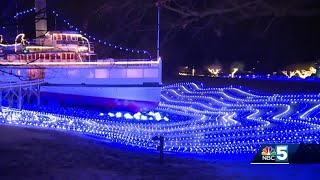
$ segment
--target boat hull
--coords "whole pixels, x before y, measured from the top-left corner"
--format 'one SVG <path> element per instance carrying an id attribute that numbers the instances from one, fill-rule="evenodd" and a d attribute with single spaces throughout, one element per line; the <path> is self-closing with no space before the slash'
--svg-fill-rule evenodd
<path id="1" fill-rule="evenodd" d="M 72 105 L 105 109 L 123 111 L 137 112 L 144 111 L 149 111 L 154 109 L 158 106 L 160 99 L 161 87 L 99 87 L 92 87 L 70 86 L 64 86 L 63 88 L 58 86 L 42 86 L 40 91 L 41 93 L 41 99 L 49 103 L 52 102 L 58 102 L 64 105 Z"/>

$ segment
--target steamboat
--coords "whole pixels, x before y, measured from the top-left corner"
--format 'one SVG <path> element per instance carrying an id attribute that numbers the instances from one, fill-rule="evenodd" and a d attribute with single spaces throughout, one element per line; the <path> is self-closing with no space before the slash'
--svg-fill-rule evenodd
<path id="1" fill-rule="evenodd" d="M 57 102 L 67 105 L 71 105 L 95 107 L 107 109 L 113 109 L 130 111 L 134 112 L 141 111 L 149 111 L 157 107 L 161 97 L 162 65 L 161 58 L 151 59 L 115 59 L 109 58 L 101 59 L 97 58 L 93 43 L 80 33 L 75 31 L 47 31 L 47 19 L 45 17 L 35 21 L 36 33 L 36 39 L 32 40 L 27 40 L 25 34 L 18 34 L 12 44 L 4 43 L 5 38 L 1 34 L 0 45 L 0 67 L 2 71 L 0 75 L 1 81 L 20 81 L 24 78 L 31 80 L 40 80 L 44 82 L 40 87 L 41 99 L 45 102 Z M 35 10 L 45 8 L 45 0 L 35 0 Z M 47 15 L 39 13 L 42 18 Z"/>

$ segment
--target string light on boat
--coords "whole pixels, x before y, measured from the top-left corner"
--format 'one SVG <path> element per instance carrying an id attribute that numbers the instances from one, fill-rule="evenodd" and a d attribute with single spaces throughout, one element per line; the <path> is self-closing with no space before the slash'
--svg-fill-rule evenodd
<path id="1" fill-rule="evenodd" d="M 148 51 L 144 50 L 138 50 L 124 47 L 112 44 L 113 43 L 109 43 L 98 38 L 92 36 L 87 33 L 84 32 L 80 30 L 80 29 L 73 25 L 67 20 L 62 18 L 62 21 L 63 22 L 70 28 L 76 30 L 74 31 L 78 31 L 82 34 L 90 39 L 99 43 L 115 49 L 117 49 L 128 52 L 135 53 L 148 56 L 149 59 L 153 59 L 152 58 L 151 54 Z M 59 17 L 61 18 L 61 16 L 55 11 L 51 11 L 54 16 Z"/>
<path id="2" fill-rule="evenodd" d="M 35 12 L 36 8 L 32 8 L 30 9 L 16 13 L 17 14 L 13 17 L 15 18 L 19 17 L 19 16 L 28 14 L 32 12 Z"/>

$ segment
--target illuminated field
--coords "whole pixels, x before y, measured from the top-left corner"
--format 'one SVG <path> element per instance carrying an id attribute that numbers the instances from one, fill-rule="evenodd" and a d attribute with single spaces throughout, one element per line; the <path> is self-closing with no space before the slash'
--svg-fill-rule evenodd
<path id="1" fill-rule="evenodd" d="M 151 140 L 154 135 L 163 135 L 165 139 L 165 150 L 180 153 L 216 153 L 220 154 L 229 153 L 255 153 L 261 143 L 319 143 L 320 131 L 319 111 L 320 103 L 320 94 L 265 94 L 254 92 L 241 87 L 207 88 L 201 84 L 189 83 L 183 84 L 176 84 L 164 87 L 162 91 L 162 100 L 158 108 L 155 112 L 131 114 L 130 113 L 100 112 L 92 110 L 69 108 L 42 107 L 41 110 L 33 111 L 27 110 L 19 111 L 3 108 L 2 118 L 1 122 L 14 125 L 33 126 L 79 132 L 95 136 L 99 139 L 106 140 L 121 144 L 149 149 L 155 149 L 158 143 Z"/>

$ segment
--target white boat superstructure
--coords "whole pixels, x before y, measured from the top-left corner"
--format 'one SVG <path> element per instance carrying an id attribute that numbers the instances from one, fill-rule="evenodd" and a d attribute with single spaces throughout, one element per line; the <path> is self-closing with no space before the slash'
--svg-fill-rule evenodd
<path id="1" fill-rule="evenodd" d="M 123 109 L 131 111 L 147 111 L 155 108 L 160 100 L 162 63 L 160 58 L 156 59 L 98 59 L 95 53 L 93 44 L 85 37 L 78 32 L 70 31 L 58 31 L 48 32 L 34 40 L 27 40 L 25 34 L 18 34 L 13 44 L 4 44 L 2 35 L 1 37 L 0 48 L 0 63 L 2 72 L 0 76 L 2 80 L 11 81 L 17 81 L 23 78 L 28 80 L 41 79 L 45 82 L 41 87 L 41 98 L 46 101 L 58 101 L 64 104 L 84 105 L 97 107 Z"/>

